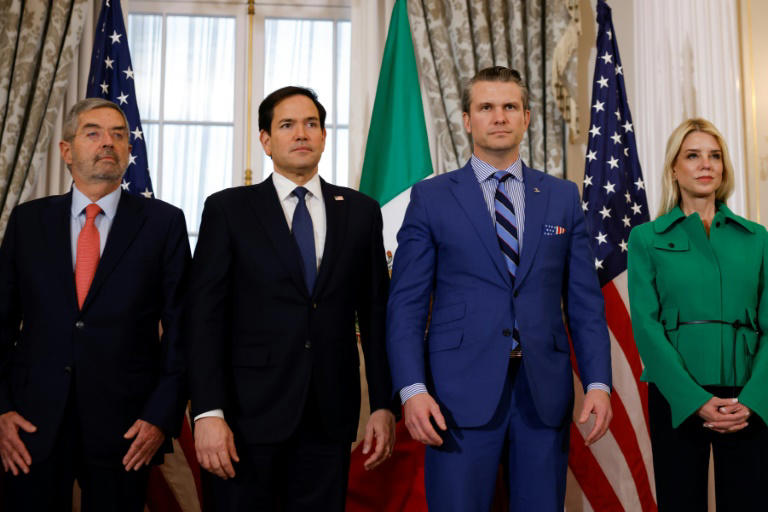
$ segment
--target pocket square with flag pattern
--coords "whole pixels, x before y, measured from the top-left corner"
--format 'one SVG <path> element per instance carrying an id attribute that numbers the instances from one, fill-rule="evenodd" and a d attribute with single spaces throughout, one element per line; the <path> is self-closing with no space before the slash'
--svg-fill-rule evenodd
<path id="1" fill-rule="evenodd" d="M 543 228 L 543 234 L 546 236 L 557 236 L 562 235 L 566 233 L 566 229 L 562 226 L 550 224 L 545 224 Z"/>

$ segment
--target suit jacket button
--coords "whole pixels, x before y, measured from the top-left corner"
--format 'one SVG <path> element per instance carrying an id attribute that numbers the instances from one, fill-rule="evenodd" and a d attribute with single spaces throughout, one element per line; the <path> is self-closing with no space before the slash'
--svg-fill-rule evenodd
<path id="1" fill-rule="evenodd" d="M 720 221 L 716 222 L 716 227 L 720 227 L 720 222 L 718 222 Z"/>
<path id="2" fill-rule="evenodd" d="M 667 245 L 671 248 L 674 248 L 675 246 L 675 244 L 671 242 Z"/>
<path id="3" fill-rule="evenodd" d="M 517 298 L 519 294 L 519 290 L 515 290 L 512 297 Z"/>
<path id="4" fill-rule="evenodd" d="M 312 309 L 316 310 L 318 308 L 318 304 L 315 302 L 313 302 L 312 305 Z"/>
<path id="5" fill-rule="evenodd" d="M 83 329 L 85 324 L 84 323 L 82 320 L 78 320 L 75 324 L 75 327 L 79 329 Z"/>
<path id="6" fill-rule="evenodd" d="M 503 336 L 507 337 L 511 336 L 511 330 L 507 328 L 505 328 L 502 332 Z"/>
<path id="7" fill-rule="evenodd" d="M 312 344 L 310 340 L 306 340 L 304 345 L 305 349 L 311 349 Z"/>
<path id="8" fill-rule="evenodd" d="M 67 374 L 71 374 L 72 372 L 72 367 L 70 366 L 65 366 L 64 368 L 64 372 Z"/>

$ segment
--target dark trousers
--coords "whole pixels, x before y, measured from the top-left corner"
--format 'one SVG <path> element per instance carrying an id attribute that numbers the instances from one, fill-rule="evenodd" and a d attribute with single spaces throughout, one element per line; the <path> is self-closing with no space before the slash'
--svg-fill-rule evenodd
<path id="1" fill-rule="evenodd" d="M 316 402 L 310 397 L 306 403 L 301 422 L 296 432 L 284 442 L 272 444 L 246 444 L 236 439 L 236 447 L 241 461 L 235 465 L 236 477 L 224 480 L 209 473 L 205 474 L 208 488 L 212 488 L 215 496 L 215 510 L 222 512 L 258 511 L 263 512 L 344 512 L 350 457 L 350 443 L 330 438 L 325 432 Z"/>
<path id="2" fill-rule="evenodd" d="M 733 434 L 720 434 L 704 427 L 704 420 L 695 414 L 688 418 L 677 428 L 672 428 L 670 407 L 655 385 L 649 384 L 649 417 L 658 507 L 659 512 L 707 512 L 708 472 L 711 446 L 714 459 L 716 506 L 718 512 L 738 512 L 765 511 L 768 503 L 768 429 L 763 421 L 755 413 L 749 417 L 749 426 Z M 707 390 L 721 398 L 737 396 L 739 390 L 730 387 L 708 386 Z"/>
<path id="3" fill-rule="evenodd" d="M 127 472 L 123 468 L 94 465 L 83 459 L 82 434 L 77 419 L 75 401 L 70 397 L 52 454 L 47 459 L 40 461 L 33 460 L 29 474 L 16 476 L 6 473 L 4 483 L 3 510 L 33 512 L 68 512 L 72 510 L 74 481 L 77 480 L 81 490 L 81 512 L 140 512 L 144 510 L 149 474 L 149 469 L 145 467 L 138 471 Z"/>

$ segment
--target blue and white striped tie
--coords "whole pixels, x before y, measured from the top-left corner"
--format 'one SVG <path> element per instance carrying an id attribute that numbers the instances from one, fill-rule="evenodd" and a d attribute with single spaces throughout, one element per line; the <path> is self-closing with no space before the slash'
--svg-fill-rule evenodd
<path id="1" fill-rule="evenodd" d="M 508 171 L 499 171 L 493 174 L 498 183 L 494 197 L 496 228 L 497 238 L 509 273 L 512 286 L 514 287 L 516 273 L 519 263 L 519 255 L 518 226 L 513 204 L 504 185 L 505 180 L 512 176 Z M 512 334 L 513 340 L 512 349 L 518 348 L 519 334 L 516 319 Z"/>

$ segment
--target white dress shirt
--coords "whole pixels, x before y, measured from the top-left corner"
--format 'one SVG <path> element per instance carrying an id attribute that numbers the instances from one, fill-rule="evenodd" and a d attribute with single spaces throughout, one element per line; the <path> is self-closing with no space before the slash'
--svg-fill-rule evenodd
<path id="1" fill-rule="evenodd" d="M 312 220 L 317 261 L 317 269 L 321 266 L 327 228 L 326 214 L 319 173 L 315 174 L 304 186 L 308 191 L 305 197 L 305 202 Z M 289 228 L 291 229 L 293 217 L 299 198 L 292 193 L 297 186 L 293 181 L 274 171 L 272 177 L 274 186 Z M 194 421 L 206 417 L 215 417 L 224 418 L 223 409 L 214 409 L 195 416 Z"/>

